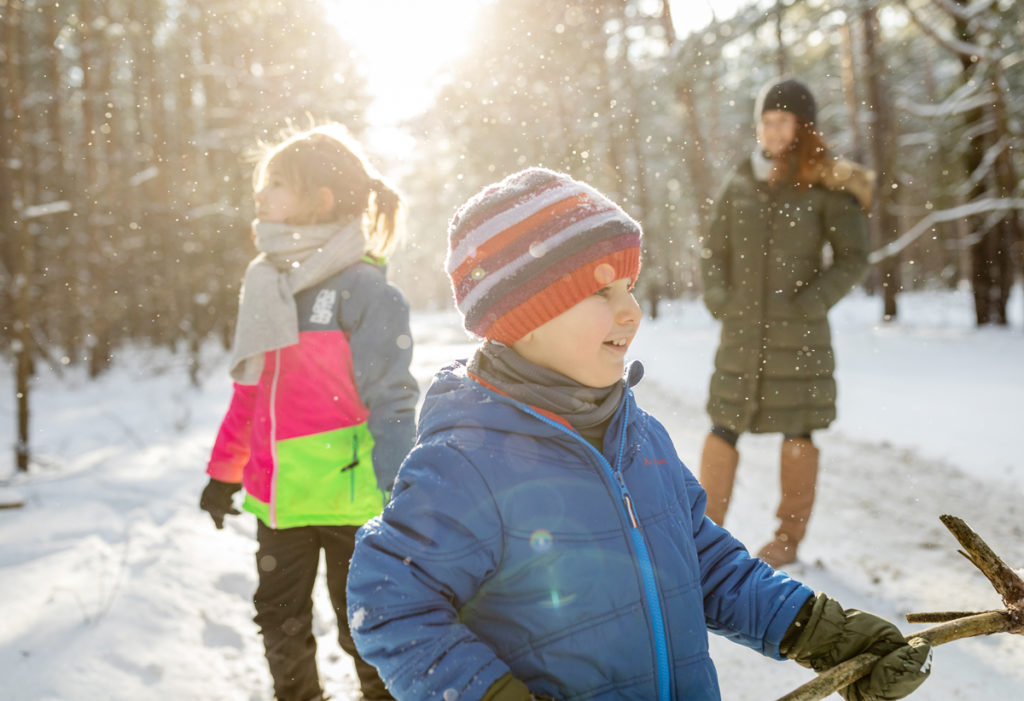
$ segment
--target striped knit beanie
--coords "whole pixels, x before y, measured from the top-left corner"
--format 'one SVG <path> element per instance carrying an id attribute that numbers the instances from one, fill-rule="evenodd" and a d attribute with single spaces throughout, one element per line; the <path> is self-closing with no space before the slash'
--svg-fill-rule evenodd
<path id="1" fill-rule="evenodd" d="M 541 168 L 531 168 L 511 175 L 481 190 L 456 211 L 448 227 L 449 247 L 445 267 L 466 329 L 478 336 L 510 345 L 615 280 L 628 277 L 635 284 L 640 268 L 641 226 L 604 195 L 564 174 Z"/>

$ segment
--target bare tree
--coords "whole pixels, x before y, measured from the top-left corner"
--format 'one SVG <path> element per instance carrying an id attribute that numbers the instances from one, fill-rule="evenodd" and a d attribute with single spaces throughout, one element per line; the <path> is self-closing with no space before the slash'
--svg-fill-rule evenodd
<path id="1" fill-rule="evenodd" d="M 8 1 L 5 13 L 0 14 L 0 29 L 7 52 L 5 65 L 0 77 L 0 182 L 0 221 L 3 227 L 3 268 L 0 273 L 6 280 L 4 296 L 9 304 L 10 313 L 3 321 L 9 325 L 15 369 L 15 401 L 17 408 L 17 440 L 14 453 L 17 469 L 27 471 L 29 462 L 29 444 L 28 440 L 30 384 L 32 369 L 32 349 L 29 293 L 32 277 L 32 243 L 22 220 L 24 205 L 23 193 L 25 172 L 19 167 L 24 151 L 18 117 L 23 101 L 20 54 L 23 12 L 22 2 Z"/>
<path id="2" fill-rule="evenodd" d="M 84 362 L 90 375 L 100 374 L 127 342 L 187 348 L 198 381 L 198 346 L 211 334 L 227 338 L 237 302 L 237 283 L 252 252 L 249 239 L 251 184 L 243 150 L 307 113 L 347 123 L 358 134 L 369 97 L 345 44 L 328 31 L 323 8 L 317 0 L 245 0 L 245 12 L 236 1 L 213 0 L 209 3 L 113 0 L 71 0 L 65 3 L 0 0 L 0 317 L 1 351 L 14 367 L 18 428 L 17 463 L 22 470 L 29 466 L 29 398 L 36 361 L 47 362 L 58 374 L 64 365 Z M 199 21 L 200 11 L 217 14 Z"/>
<path id="3" fill-rule="evenodd" d="M 875 199 L 871 220 L 871 230 L 876 248 L 898 238 L 898 223 L 894 214 L 897 205 L 895 161 L 896 157 L 896 126 L 888 86 L 885 80 L 886 68 L 880 54 L 880 29 L 877 4 L 871 3 L 861 8 L 860 17 L 864 33 L 863 45 L 865 77 L 867 85 L 868 107 L 872 115 L 869 121 L 868 138 L 872 166 L 878 174 L 878 195 Z M 901 286 L 898 256 L 889 256 L 879 262 L 879 280 L 883 296 L 883 318 L 890 321 L 897 318 L 897 295 Z"/>
<path id="4" fill-rule="evenodd" d="M 1013 53 L 1022 49 L 1014 18 L 1012 9 L 1002 9 L 995 3 L 972 3 L 967 0 L 932 0 L 929 5 L 934 22 L 920 10 L 903 0 L 901 4 L 907 9 L 920 29 L 957 58 L 962 69 L 960 85 L 943 116 L 955 114 L 962 120 L 968 146 L 963 155 L 966 173 L 966 199 L 968 203 L 1003 200 L 1006 206 L 979 207 L 970 219 L 972 232 L 969 241 L 976 320 L 978 325 L 1007 323 L 1007 304 L 1014 277 L 1013 250 L 1024 238 L 1019 208 L 1011 201 L 1020 194 L 1020 183 L 1013 154 L 1021 148 L 1021 135 L 1013 133 L 1008 108 L 1013 89 L 1006 77 L 1004 68 Z M 946 32 L 937 24 L 943 20 L 952 24 L 952 33 Z"/>

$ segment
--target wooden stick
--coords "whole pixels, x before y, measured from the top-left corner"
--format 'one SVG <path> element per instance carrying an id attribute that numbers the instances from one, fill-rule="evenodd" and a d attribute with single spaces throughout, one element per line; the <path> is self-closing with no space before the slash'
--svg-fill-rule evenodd
<path id="1" fill-rule="evenodd" d="M 989 579 L 1007 607 L 1024 605 L 1024 581 L 994 553 L 982 539 L 959 518 L 949 515 L 941 515 L 940 519 L 961 544 L 967 552 L 959 551 L 979 569 Z"/>
<path id="2" fill-rule="evenodd" d="M 981 612 L 965 611 L 949 611 L 947 612 L 932 612 L 912 613 L 906 614 L 906 620 L 910 623 L 938 623 L 950 621 L 974 615 Z"/>
<path id="3" fill-rule="evenodd" d="M 938 624 L 912 634 L 909 639 L 917 638 L 925 640 L 933 646 L 945 644 L 962 638 L 1006 632 L 1011 633 L 1024 633 L 1024 629 L 1011 613 L 1005 610 L 998 610 L 979 613 Z"/>
<path id="4" fill-rule="evenodd" d="M 913 634 L 909 639 L 919 638 L 935 646 L 963 638 L 1003 632 L 1024 634 L 1024 581 L 996 555 L 982 539 L 959 518 L 943 514 L 940 519 L 965 549 L 959 552 L 970 561 L 986 576 L 1003 599 L 1006 609 L 979 613 L 957 612 L 941 612 L 926 614 L 910 614 L 907 618 L 912 622 L 930 622 L 939 620 L 944 622 Z M 834 667 L 792 692 L 782 697 L 777 701 L 819 701 L 868 674 L 881 657 L 872 653 L 864 653 Z"/>
<path id="5" fill-rule="evenodd" d="M 1004 610 L 980 613 L 939 624 L 912 634 L 909 639 L 919 638 L 927 641 L 933 646 L 941 645 L 962 638 L 1005 632 L 1024 632 L 1020 625 L 1009 612 Z M 882 657 L 872 653 L 863 653 L 840 664 L 821 674 L 813 680 L 777 700 L 779 701 L 818 701 L 867 675 Z"/>

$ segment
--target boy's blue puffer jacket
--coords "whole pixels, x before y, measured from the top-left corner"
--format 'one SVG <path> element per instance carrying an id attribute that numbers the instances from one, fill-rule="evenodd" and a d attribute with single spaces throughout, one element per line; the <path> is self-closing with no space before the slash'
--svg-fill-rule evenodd
<path id="1" fill-rule="evenodd" d="M 536 694 L 562 699 L 719 699 L 717 676 L 708 654 L 707 628 L 773 657 L 798 608 L 814 592 L 753 557 L 729 533 L 704 517 L 705 495 L 693 474 L 682 464 L 663 425 L 636 407 L 630 389 L 607 430 L 603 455 L 558 419 L 487 389 L 466 375 L 464 363 L 439 372 L 424 402 L 416 446 L 403 463 L 390 505 L 361 529 L 350 569 L 348 599 L 350 624 L 361 655 L 376 667 L 397 699 L 479 699 L 495 680 L 510 671 Z M 630 385 L 640 378 L 642 367 L 633 364 Z"/>

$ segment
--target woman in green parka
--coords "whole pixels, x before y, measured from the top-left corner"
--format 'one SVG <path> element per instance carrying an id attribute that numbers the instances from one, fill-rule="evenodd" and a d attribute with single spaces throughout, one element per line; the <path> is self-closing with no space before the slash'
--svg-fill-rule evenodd
<path id="1" fill-rule="evenodd" d="M 716 202 L 709 229 L 700 246 L 705 305 L 721 324 L 721 336 L 710 384 L 707 408 L 712 424 L 701 458 L 700 480 L 708 494 L 707 514 L 720 525 L 724 520 L 738 464 L 737 440 L 743 432 L 782 434 L 778 531 L 757 554 L 776 568 L 794 561 L 813 506 L 819 454 L 810 436 L 814 430 L 826 428 L 836 418 L 833 350 L 827 312 L 861 279 L 867 268 L 867 224 L 864 210 L 869 206 L 873 175 L 856 164 L 830 156 L 815 125 L 815 100 L 805 85 L 793 79 L 770 83 L 760 92 L 755 108 L 757 147 L 729 176 Z"/>

